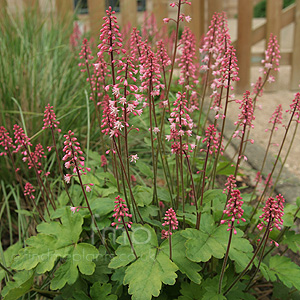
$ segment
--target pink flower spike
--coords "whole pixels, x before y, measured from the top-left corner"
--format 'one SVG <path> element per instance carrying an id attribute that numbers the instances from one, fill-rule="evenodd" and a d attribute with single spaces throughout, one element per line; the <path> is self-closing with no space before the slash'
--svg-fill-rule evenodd
<path id="1" fill-rule="evenodd" d="M 125 221 L 125 217 L 130 218 L 132 218 L 132 214 L 128 213 L 129 209 L 128 209 L 126 204 L 124 200 L 118 195 L 115 199 L 117 200 L 113 202 L 116 203 L 116 204 L 114 208 L 114 212 L 113 217 L 114 217 L 116 221 L 110 224 L 113 226 L 116 226 L 116 229 L 118 229 L 118 226 L 121 225 L 127 225 L 128 228 L 131 228 L 132 222 L 130 221 Z"/>
<path id="2" fill-rule="evenodd" d="M 16 148 L 14 144 L 13 146 L 13 141 L 11 137 L 9 136 L 9 132 L 7 131 L 5 127 L 1 126 L 0 129 L 0 147 L 1 145 L 4 149 L 4 151 L 0 152 L 0 156 L 5 155 L 3 156 L 7 155 L 7 151 L 9 151 L 9 148 L 14 149 Z"/>
<path id="3" fill-rule="evenodd" d="M 58 127 L 59 123 L 60 125 L 59 121 L 56 120 L 56 116 L 53 109 L 53 106 L 50 106 L 49 102 L 48 104 L 45 108 L 44 115 L 44 120 L 43 118 L 44 124 L 42 128 L 44 131 L 46 128 L 50 128 L 57 129 L 58 132 L 62 132 L 61 131 Z"/>
<path id="4" fill-rule="evenodd" d="M 32 200 L 35 199 L 34 195 L 32 194 L 36 191 L 35 190 L 32 185 L 28 182 L 27 182 L 24 187 L 24 193 L 25 197 L 27 194 L 31 200 L 32 198 Z"/>
<path id="5" fill-rule="evenodd" d="M 259 218 L 264 220 L 259 224 L 256 227 L 260 230 L 264 229 L 262 228 L 269 226 L 266 224 L 270 223 L 269 229 L 271 232 L 275 226 L 278 230 L 281 230 L 281 226 L 283 225 L 283 221 L 282 218 L 284 214 L 284 208 L 283 203 L 286 201 L 280 193 L 279 195 L 277 195 L 275 200 L 272 196 L 267 200 L 264 208 L 263 209 L 263 213 Z"/>
<path id="6" fill-rule="evenodd" d="M 178 222 L 175 211 L 174 212 L 173 208 L 171 208 L 166 211 L 164 219 L 166 221 L 161 225 L 163 226 L 167 226 L 169 227 L 168 230 L 163 230 L 162 233 L 162 239 L 167 238 L 172 235 L 172 230 L 174 230 L 178 229 Z"/>
<path id="7" fill-rule="evenodd" d="M 240 191 L 238 190 L 232 190 L 231 193 L 231 198 L 229 199 L 225 209 L 224 212 L 229 218 L 228 220 L 223 220 L 222 219 L 221 224 L 228 223 L 228 231 L 233 229 L 235 235 L 237 232 L 234 225 L 235 220 L 237 220 L 237 224 L 239 224 L 241 219 L 241 221 L 245 222 L 247 221 L 242 217 L 244 212 L 244 211 L 241 207 L 243 203 L 242 198 L 240 195 Z"/>

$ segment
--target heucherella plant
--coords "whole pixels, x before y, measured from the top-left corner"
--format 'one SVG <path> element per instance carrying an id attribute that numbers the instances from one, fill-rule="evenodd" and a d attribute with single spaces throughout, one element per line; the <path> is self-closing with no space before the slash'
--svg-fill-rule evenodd
<path id="1" fill-rule="evenodd" d="M 257 81 L 241 95 L 234 95 L 234 84 L 240 77 L 236 51 L 229 35 L 226 13 L 215 13 L 199 48 L 193 32 L 186 26 L 192 18 L 184 13 L 186 5 L 194 5 L 189 1 L 179 0 L 169 5 L 177 17 L 158 20 L 163 26 L 159 31 L 152 16 L 146 15 L 140 29 L 125 26 L 119 27 L 115 12 L 109 7 L 104 17 L 96 48 L 94 42 L 83 36 L 72 34 L 71 50 L 82 84 L 79 88 L 82 103 L 74 120 L 63 127 L 67 115 L 72 115 L 73 111 L 61 111 L 51 97 L 42 114 L 28 114 L 40 119 L 42 126 L 38 128 L 21 118 L 21 123 L 6 122 L 0 129 L 0 156 L 4 172 L 15 175 L 16 180 L 10 184 L 1 183 L 3 198 L 0 214 L 1 220 L 0 275 L 3 299 L 103 299 L 164 300 L 259 299 L 271 294 L 273 299 L 296 299 L 300 294 L 300 269 L 291 253 L 300 251 L 300 237 L 295 224 L 300 216 L 300 198 L 290 199 L 277 191 L 278 182 L 288 155 L 296 135 L 300 116 L 300 93 L 298 92 L 286 112 L 280 104 L 270 117 L 266 111 L 266 131 L 269 138 L 261 167 L 255 170 L 256 176 L 254 185 L 244 174 L 245 149 L 256 146 L 250 135 L 255 125 L 255 111 L 258 99 L 262 99 L 265 85 L 275 80 L 274 74 L 279 71 L 280 52 L 276 36 L 271 35 Z M 227 148 L 234 138 L 237 153 L 232 157 Z M 241 109 L 235 120 L 229 119 L 234 105 Z M 280 132 L 283 137 L 280 143 L 274 148 L 274 136 Z M 230 122 L 236 127 L 228 137 L 225 129 Z M 267 161 L 275 153 L 275 159 L 271 169 L 267 171 Z M 86 123 L 82 124 L 83 108 L 87 110 Z M 169 36 L 167 25 L 176 24 Z M 293 137 L 288 144 L 288 135 Z"/>

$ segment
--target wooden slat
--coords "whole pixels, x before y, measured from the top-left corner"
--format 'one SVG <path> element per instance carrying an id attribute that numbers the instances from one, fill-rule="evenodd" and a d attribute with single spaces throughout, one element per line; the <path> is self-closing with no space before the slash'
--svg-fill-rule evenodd
<path id="1" fill-rule="evenodd" d="M 270 35 L 272 34 L 276 36 L 278 41 L 280 41 L 281 21 L 281 16 L 283 0 L 267 0 L 266 15 L 267 20 L 266 27 L 266 37 L 265 35 L 266 43 L 266 49 L 268 44 Z M 278 86 L 278 81 L 279 80 L 275 80 L 275 82 L 271 84 L 266 84 L 265 91 L 272 92 L 277 90 Z M 270 76 L 274 76 L 277 79 L 278 77 L 278 72 L 271 70 L 270 75 Z"/>
<path id="2" fill-rule="evenodd" d="M 101 27 L 103 22 L 103 18 L 105 15 L 105 0 L 88 0 L 88 4 L 89 18 L 90 23 L 91 37 L 92 37 L 97 41 L 98 41 L 100 30 Z"/>
<path id="3" fill-rule="evenodd" d="M 63 18 L 69 15 L 74 13 L 74 5 L 73 0 L 56 0 L 55 2 L 57 14 Z"/>
<path id="4" fill-rule="evenodd" d="M 198 0 L 196 1 L 192 1 L 192 5 L 185 5 L 185 14 L 191 16 L 192 19 L 190 23 L 185 23 L 185 25 L 189 27 L 195 35 L 197 45 L 199 45 L 199 43 L 202 37 L 205 33 L 205 1 L 203 0 Z"/>
<path id="5" fill-rule="evenodd" d="M 293 49 L 292 62 L 291 83 L 291 89 L 294 90 L 299 90 L 300 78 L 300 0 L 296 0 L 295 21 L 294 42 Z"/>
<path id="6" fill-rule="evenodd" d="M 214 13 L 217 12 L 222 12 L 223 10 L 223 0 L 209 0 L 208 3 L 208 24 L 210 24 L 210 20 L 211 20 Z"/>
<path id="7" fill-rule="evenodd" d="M 285 27 L 286 26 L 295 20 L 295 17 L 296 5 L 294 4 L 286 8 L 282 11 L 281 20 L 281 28 Z M 252 45 L 253 45 L 264 39 L 266 36 L 266 23 L 263 24 L 253 30 L 252 35 Z"/>
<path id="8" fill-rule="evenodd" d="M 125 26 L 129 24 L 133 27 L 136 27 L 137 25 L 137 1 L 135 0 L 120 0 L 120 8 L 122 19 L 122 25 Z"/>
<path id="9" fill-rule="evenodd" d="M 169 3 L 169 1 L 167 0 L 154 0 L 152 1 L 153 7 L 153 13 L 156 19 L 157 24 L 158 28 L 159 29 L 163 27 L 164 23 L 163 24 L 163 19 L 168 17 Z"/>
<path id="10" fill-rule="evenodd" d="M 239 74 L 240 80 L 237 84 L 237 92 L 242 93 L 249 89 L 250 81 L 251 54 L 251 40 L 249 37 L 251 36 L 252 30 L 253 4 L 252 0 L 239 0 L 238 5 L 238 28 L 237 51 L 237 55 L 239 68 Z"/>
<path id="11" fill-rule="evenodd" d="M 280 36 L 281 24 L 281 19 L 282 5 L 283 1 L 281 0 L 267 0 L 266 15 L 267 20 L 266 29 L 266 44 L 268 41 L 271 33 L 272 33 L 277 36 L 278 40 Z"/>
<path id="12" fill-rule="evenodd" d="M 261 61 L 261 60 L 265 58 L 265 53 L 263 52 L 253 52 L 251 55 L 251 65 L 254 66 L 262 66 Z M 280 62 L 280 66 L 282 66 L 291 65 L 292 61 L 292 56 L 294 55 L 290 52 L 282 52 L 280 53 L 281 57 Z M 298 80 L 299 82 L 300 80 L 300 79 Z"/>

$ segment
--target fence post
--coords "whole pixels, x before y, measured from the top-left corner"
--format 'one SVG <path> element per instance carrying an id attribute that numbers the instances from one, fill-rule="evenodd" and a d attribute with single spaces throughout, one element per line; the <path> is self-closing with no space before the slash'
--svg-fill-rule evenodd
<path id="1" fill-rule="evenodd" d="M 291 89 L 294 90 L 299 90 L 300 78 L 300 26 L 300 0 L 296 0 L 295 24 L 294 39 L 294 41 L 292 55 L 292 62 L 291 81 Z"/>
<path id="2" fill-rule="evenodd" d="M 196 39 L 196 44 L 198 48 L 199 44 L 199 43 L 201 39 L 205 32 L 205 6 L 205 1 L 203 0 L 198 0 L 196 1 L 192 1 L 192 5 L 185 5 L 185 14 L 191 16 L 192 19 L 190 23 L 185 23 L 191 30 L 195 35 Z"/>
<path id="3" fill-rule="evenodd" d="M 120 8 L 122 19 L 122 25 L 125 26 L 129 24 L 130 23 L 132 27 L 136 27 L 137 25 L 137 0 L 120 0 Z"/>
<path id="4" fill-rule="evenodd" d="M 91 35 L 95 40 L 97 43 L 99 37 L 101 26 L 103 22 L 103 18 L 105 15 L 105 8 L 106 10 L 105 4 L 105 0 L 88 0 L 88 8 L 90 27 Z"/>
<path id="5" fill-rule="evenodd" d="M 153 13 L 155 17 L 158 29 L 161 29 L 164 24 L 163 21 L 163 19 L 168 17 L 169 1 L 167 0 L 153 0 Z"/>
<path id="6" fill-rule="evenodd" d="M 252 41 L 251 37 L 252 33 L 252 28 L 253 6 L 253 0 L 239 0 L 238 5 L 238 26 L 237 49 L 237 54 L 239 70 L 239 74 L 240 80 L 237 84 L 237 92 L 241 94 L 242 93 L 249 89 L 250 78 L 251 64 L 251 49 Z"/>
<path id="7" fill-rule="evenodd" d="M 281 21 L 282 5 L 283 1 L 281 0 L 267 0 L 266 13 L 266 48 L 269 40 L 270 34 L 272 33 L 277 36 L 278 41 L 280 41 Z M 270 84 L 267 83 L 265 90 L 269 92 L 276 91 L 278 86 L 277 82 L 278 78 L 278 72 L 275 72 L 271 71 L 270 75 L 275 77 L 277 79 L 274 83 Z"/>
<path id="8" fill-rule="evenodd" d="M 67 16 L 65 15 L 73 14 L 74 10 L 74 4 L 73 0 L 55 0 L 55 4 L 57 13 L 60 17 L 64 18 Z"/>
<path id="9" fill-rule="evenodd" d="M 221 0 L 209 0 L 208 3 L 208 20 L 207 18 L 208 23 L 207 28 L 209 25 L 211 20 L 214 13 L 217 12 L 222 12 L 223 10 L 223 1 Z"/>

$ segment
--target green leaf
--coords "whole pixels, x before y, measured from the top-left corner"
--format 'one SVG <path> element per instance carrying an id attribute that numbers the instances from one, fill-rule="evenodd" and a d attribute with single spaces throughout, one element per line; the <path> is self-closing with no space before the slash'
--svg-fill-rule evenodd
<path id="1" fill-rule="evenodd" d="M 232 163 L 228 161 L 223 161 L 225 162 L 219 162 L 217 166 L 217 174 L 220 175 L 224 175 L 228 176 L 232 174 L 234 174 L 235 168 L 235 166 L 232 166 Z"/>
<path id="2" fill-rule="evenodd" d="M 99 254 L 96 260 L 94 260 L 95 266 L 95 270 L 93 274 L 91 275 L 82 275 L 81 277 L 85 279 L 91 283 L 99 282 L 100 284 L 106 283 L 110 280 L 109 279 L 108 275 L 112 273 L 112 269 L 108 268 L 108 264 L 110 259 L 108 254 L 107 254 L 104 246 L 100 246 L 99 250 Z"/>
<path id="3" fill-rule="evenodd" d="M 158 297 L 162 287 L 162 283 L 170 285 L 174 285 L 177 277 L 176 271 L 178 270 L 177 266 L 171 261 L 167 255 L 162 252 L 157 253 L 157 249 L 153 248 L 149 250 L 148 255 L 144 255 L 143 258 L 139 259 L 130 265 L 126 270 L 124 280 L 124 284 L 129 284 L 129 288 L 128 292 L 132 295 L 132 300 L 151 300 L 153 296 Z"/>
<path id="4" fill-rule="evenodd" d="M 124 284 L 129 284 L 129 294 L 133 294 L 132 299 L 150 299 L 154 296 L 158 296 L 162 287 L 162 283 L 171 285 L 175 284 L 175 280 L 177 276 L 176 272 L 178 269 L 176 265 L 169 258 L 164 252 L 159 250 L 157 238 L 155 231 L 147 224 L 143 226 L 141 225 L 133 224 L 130 234 L 131 239 L 138 258 L 138 260 L 136 260 L 132 252 L 127 236 L 125 232 L 116 240 L 120 245 L 116 251 L 117 256 L 113 258 L 109 265 L 112 268 L 118 268 L 130 264 L 125 271 Z"/>
<path id="5" fill-rule="evenodd" d="M 186 255 L 189 260 L 196 262 L 205 262 L 209 260 L 213 256 L 220 259 L 223 257 L 226 251 L 226 247 L 224 244 L 224 231 L 222 227 L 216 227 L 213 222 L 212 216 L 207 214 L 203 214 L 201 218 L 201 226 L 200 230 L 189 228 L 185 230 L 181 233 L 187 240 L 185 244 L 186 250 Z M 221 241 L 219 240 L 221 236 Z"/>
<path id="6" fill-rule="evenodd" d="M 32 271 L 22 271 L 17 273 L 13 276 L 14 281 L 9 281 L 5 287 L 4 287 L 1 295 L 3 296 L 3 300 L 14 300 L 18 299 L 24 295 L 29 292 L 33 284 L 34 278 L 34 272 Z"/>
<path id="7" fill-rule="evenodd" d="M 181 234 L 188 240 L 185 244 L 187 258 L 195 262 L 206 262 L 213 256 L 220 259 L 224 256 L 227 248 L 229 237 L 229 231 L 227 231 L 227 226 L 223 225 L 217 227 L 214 223 L 211 215 L 203 214 L 201 218 L 200 230 L 192 229 L 191 228 L 184 230 Z M 253 249 L 249 241 L 243 238 L 243 232 L 237 228 L 237 234 L 232 236 L 232 240 L 229 253 L 230 260 L 235 260 L 238 265 L 245 267 L 249 261 L 249 256 L 252 252 Z"/>
<path id="8" fill-rule="evenodd" d="M 104 216 L 112 212 L 114 208 L 115 204 L 113 199 L 109 198 L 95 198 L 90 201 L 90 205 L 94 215 L 101 216 L 99 217 Z M 88 211 L 87 210 L 87 215 L 90 215 Z"/>
<path id="9" fill-rule="evenodd" d="M 93 300 L 117 300 L 118 297 L 115 295 L 108 295 L 111 293 L 112 285 L 107 283 L 102 285 L 101 284 L 100 282 L 95 282 L 97 283 L 94 283 L 90 290 L 90 294 Z"/>
<path id="10" fill-rule="evenodd" d="M 300 207 L 300 197 L 297 197 L 296 199 L 296 203 L 297 207 Z"/>
<path id="11" fill-rule="evenodd" d="M 153 193 L 152 188 L 151 188 L 144 186 L 138 186 L 140 185 L 133 187 L 133 192 L 135 200 L 138 205 L 143 207 L 144 206 L 150 205 L 152 201 L 152 197 Z"/>
<path id="12" fill-rule="evenodd" d="M 290 288 L 293 286 L 298 290 L 300 290 L 300 280 L 299 282 L 300 274 L 300 267 L 293 263 L 290 258 L 284 256 L 280 256 L 276 255 L 276 256 L 271 257 L 269 263 L 269 269 L 272 276 L 270 277 L 271 281 L 275 281 L 274 279 L 276 275 L 281 282 L 285 285 Z"/>
<path id="13" fill-rule="evenodd" d="M 53 221 L 49 223 L 42 223 L 37 226 L 37 229 L 40 233 L 36 236 L 29 238 L 26 242 L 28 247 L 20 250 L 19 256 L 15 257 L 12 267 L 15 269 L 20 270 L 24 269 L 29 270 L 35 267 L 38 274 L 42 274 L 52 269 L 57 258 L 61 257 L 65 257 L 69 255 L 74 247 L 74 244 L 78 241 L 82 228 L 83 218 L 78 214 L 72 214 L 69 208 L 65 208 L 65 213 L 61 219 L 62 225 L 58 222 Z"/>
<path id="14" fill-rule="evenodd" d="M 97 258 L 99 254 L 98 250 L 92 245 L 84 243 L 79 243 L 81 244 L 76 244 L 73 250 L 68 257 L 65 263 L 55 272 L 54 277 L 51 282 L 50 288 L 54 290 L 63 288 L 67 282 L 70 286 L 77 280 L 78 276 L 78 269 L 83 274 L 87 275 L 91 275 L 94 273 L 96 264 L 92 261 Z"/>
<path id="15" fill-rule="evenodd" d="M 297 234 L 293 231 L 287 231 L 285 234 L 283 241 L 282 240 L 281 244 L 285 244 L 288 245 L 289 249 L 296 253 L 299 251 L 300 251 L 300 234 Z"/>
<path id="16" fill-rule="evenodd" d="M 202 285 L 198 284 L 196 284 L 193 282 L 188 283 L 186 282 L 182 282 L 180 291 L 182 295 L 182 296 L 179 297 L 178 300 L 198 300 L 202 299 L 203 289 Z"/>
<path id="17" fill-rule="evenodd" d="M 246 284 L 240 282 L 234 286 L 227 295 L 226 295 L 228 299 L 233 300 L 242 300 L 240 299 L 247 300 L 255 300 L 256 298 L 252 295 L 248 293 L 244 292 L 243 292 L 246 288 Z"/>
<path id="18" fill-rule="evenodd" d="M 5 250 L 4 255 L 4 259 L 0 258 L 0 261 L 5 267 L 10 268 L 11 265 L 15 256 L 17 255 L 19 250 L 22 248 L 22 244 L 21 242 L 17 242 Z M 6 272 L 2 269 L 0 267 L 0 282 L 5 276 Z"/>
<path id="19" fill-rule="evenodd" d="M 196 284 L 200 284 L 202 278 L 201 277 L 199 273 L 201 269 L 202 269 L 200 265 L 196 263 L 191 261 L 186 257 L 185 252 L 185 248 L 184 243 L 185 245 L 186 239 L 179 233 L 181 232 L 177 232 L 172 235 L 171 239 L 172 243 L 172 260 L 177 266 L 182 273 L 187 275 L 189 279 L 196 283 Z M 161 250 L 167 255 L 169 255 L 169 241 L 167 238 L 161 245 Z"/>
<path id="20" fill-rule="evenodd" d="M 153 173 L 151 169 L 150 169 L 148 165 L 140 161 L 139 160 L 136 164 L 136 166 L 142 174 L 149 178 L 153 179 Z"/>
<path id="21" fill-rule="evenodd" d="M 286 203 L 284 209 L 283 226 L 285 226 L 289 227 L 294 225 L 294 215 L 297 208 L 294 204 L 292 204 Z"/>

